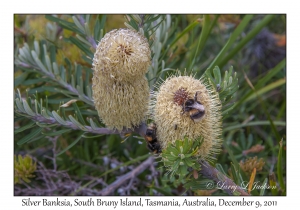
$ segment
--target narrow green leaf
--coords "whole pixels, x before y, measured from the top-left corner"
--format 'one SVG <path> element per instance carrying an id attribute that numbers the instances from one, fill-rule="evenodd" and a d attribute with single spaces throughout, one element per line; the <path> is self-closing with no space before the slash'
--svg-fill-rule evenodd
<path id="1" fill-rule="evenodd" d="M 29 106 L 26 100 L 23 100 L 23 106 L 27 114 L 29 114 L 31 116 L 35 116 L 36 115 Z"/>
<path id="2" fill-rule="evenodd" d="M 180 33 L 176 36 L 176 37 L 171 43 L 169 48 L 170 48 L 183 36 L 190 31 L 195 27 L 198 25 L 199 25 L 199 21 L 197 20 L 193 22 L 189 25 Z"/>
<path id="3" fill-rule="evenodd" d="M 220 172 L 227 176 L 227 175 L 224 170 L 221 164 L 217 163 L 215 166 L 216 169 Z"/>
<path id="4" fill-rule="evenodd" d="M 92 44 L 86 40 L 86 39 L 81 36 L 77 34 L 76 37 L 77 39 L 78 37 L 78 40 L 87 45 L 91 47 L 92 47 Z"/>
<path id="5" fill-rule="evenodd" d="M 97 138 L 105 135 L 107 134 L 101 134 L 99 135 L 89 135 L 91 136 L 87 135 L 82 135 L 83 138 Z"/>
<path id="6" fill-rule="evenodd" d="M 190 69 L 192 69 L 196 61 L 196 57 L 200 56 L 199 55 L 199 52 L 201 52 L 203 48 L 204 47 L 206 42 L 213 27 L 217 21 L 219 17 L 219 15 L 216 15 L 214 20 L 212 24 L 210 24 L 210 16 L 208 15 L 204 15 L 202 30 L 200 36 L 197 46 L 194 56 L 193 61 L 192 61 Z"/>
<path id="7" fill-rule="evenodd" d="M 43 129 L 44 128 L 40 128 L 40 127 L 36 129 L 26 136 L 22 138 L 22 139 L 17 142 L 18 145 L 21 145 L 27 142 L 40 133 Z"/>
<path id="8" fill-rule="evenodd" d="M 246 99 L 243 101 L 245 102 L 255 99 L 256 97 L 261 95 L 280 86 L 286 83 L 286 79 L 284 78 L 282 79 L 280 79 L 256 91 L 256 93 L 254 92 Z"/>
<path id="9" fill-rule="evenodd" d="M 39 59 L 38 56 L 35 51 L 31 51 L 32 56 L 35 61 L 35 62 L 41 70 L 45 73 L 47 72 L 47 69 L 46 68 Z"/>
<path id="10" fill-rule="evenodd" d="M 21 112 L 26 113 L 26 112 L 20 100 L 17 98 L 15 101 L 18 108 Z"/>
<path id="11" fill-rule="evenodd" d="M 41 135 L 39 135 L 33 138 L 26 142 L 29 143 L 39 140 L 43 138 L 45 138 L 45 136 Z"/>
<path id="12" fill-rule="evenodd" d="M 275 16 L 273 15 L 266 15 L 263 20 L 262 20 L 257 24 L 255 28 L 250 31 L 237 45 L 230 51 L 230 53 L 223 58 L 222 59 L 218 64 L 221 69 L 233 56 L 237 54 L 238 50 L 239 51 L 251 40 L 260 32 L 262 28 L 266 26 L 272 19 Z"/>
<path id="13" fill-rule="evenodd" d="M 57 23 L 63 28 L 77 33 L 82 34 L 82 31 L 77 28 L 75 24 L 61 19 L 53 16 L 51 15 L 47 15 L 44 17 L 49 20 Z"/>
<path id="14" fill-rule="evenodd" d="M 81 123 L 84 125 L 87 123 L 85 121 L 78 106 L 77 105 L 76 101 L 75 103 L 72 103 L 72 105 L 74 109 L 74 110 L 76 113 L 76 115 Z"/>
<path id="15" fill-rule="evenodd" d="M 267 188 L 263 187 L 262 187 L 260 191 L 260 196 L 263 196 L 265 192 L 265 189 Z M 267 182 L 268 180 L 269 179 L 265 178 L 263 184 L 262 182 L 262 186 L 267 186 Z"/>
<path id="16" fill-rule="evenodd" d="M 24 84 L 23 83 L 26 79 L 29 73 L 27 72 L 25 72 L 23 73 L 14 79 L 14 87 L 19 86 L 20 84 Z"/>
<path id="17" fill-rule="evenodd" d="M 85 44 L 81 42 L 76 38 L 72 37 L 71 37 L 68 39 L 80 49 L 88 56 L 92 58 L 93 56 L 93 54 L 90 49 L 89 46 L 88 46 Z"/>
<path id="18" fill-rule="evenodd" d="M 57 122 L 63 125 L 68 125 L 68 123 L 64 120 L 54 111 L 52 111 L 52 114 L 54 118 L 55 118 Z"/>
<path id="19" fill-rule="evenodd" d="M 254 85 L 255 89 L 259 89 L 265 86 L 268 81 L 275 76 L 278 72 L 284 68 L 285 64 L 285 59 L 278 64 L 277 65 L 277 66 L 272 69 L 268 71 L 269 73 L 259 80 L 259 81 L 255 86 Z M 239 106 L 247 100 L 249 96 L 253 94 L 253 89 L 246 94 L 236 103 L 235 107 L 237 107 Z"/>
<path id="20" fill-rule="evenodd" d="M 231 170 L 233 178 L 233 180 L 236 184 L 240 185 L 241 184 L 240 181 L 238 173 L 239 173 L 237 169 L 240 167 L 236 167 L 236 165 L 232 163 L 231 162 L 231 167 L 232 165 Z"/>
<path id="21" fill-rule="evenodd" d="M 229 126 L 223 129 L 223 132 L 229 131 L 234 129 L 238 129 L 244 127 L 252 126 L 265 125 L 270 125 L 270 122 L 268 121 L 258 121 L 256 122 L 251 122 L 244 124 L 240 124 L 232 126 Z M 274 125 L 279 126 L 286 126 L 286 122 L 278 121 L 273 121 Z"/>
<path id="22" fill-rule="evenodd" d="M 69 118 L 74 125 L 75 125 L 80 129 L 84 131 L 88 131 L 88 129 L 77 121 L 73 116 L 69 115 Z"/>
<path id="23" fill-rule="evenodd" d="M 49 78 L 37 78 L 35 79 L 29 79 L 23 82 L 22 81 L 22 85 L 27 86 L 34 84 L 36 84 L 45 82 L 49 82 Z"/>
<path id="24" fill-rule="evenodd" d="M 56 62 L 52 62 L 54 63 L 51 65 L 53 65 L 54 75 L 59 75 L 60 74 L 59 71 L 58 66 Z"/>
<path id="25" fill-rule="evenodd" d="M 82 33 L 85 34 L 85 32 L 84 28 L 75 16 L 72 16 L 72 18 L 75 24 Z"/>
<path id="26" fill-rule="evenodd" d="M 214 75 L 216 84 L 221 84 L 222 81 L 221 74 L 220 70 L 218 66 L 216 66 L 213 70 Z"/>
<path id="27" fill-rule="evenodd" d="M 93 130 L 96 130 L 98 128 L 92 119 L 91 117 L 90 120 L 90 124 Z"/>
<path id="28" fill-rule="evenodd" d="M 55 127 L 58 125 L 56 124 L 52 124 L 42 123 L 36 122 L 36 123 L 39 127 L 48 128 Z"/>
<path id="29" fill-rule="evenodd" d="M 81 140 L 83 133 L 81 133 L 76 140 L 75 140 L 68 146 L 60 152 L 56 154 L 56 157 L 62 154 L 73 147 L 73 146 Z"/>
<path id="30" fill-rule="evenodd" d="M 14 130 L 14 132 L 15 134 L 26 130 L 31 128 L 34 127 L 35 123 L 36 122 L 31 121 L 29 124 L 22 126 L 19 128 Z"/>
<path id="31" fill-rule="evenodd" d="M 235 167 L 235 168 L 239 168 L 239 164 L 236 159 L 235 156 L 234 156 L 232 151 L 228 144 L 229 143 L 224 142 L 223 145 L 224 147 L 227 151 L 232 162 Z"/>
<path id="32" fill-rule="evenodd" d="M 283 170 L 282 161 L 283 163 L 282 156 L 282 147 L 283 141 L 282 139 L 279 143 L 279 150 L 278 154 L 277 167 L 277 175 L 280 187 L 283 190 L 285 190 L 285 186 L 283 178 Z"/>
<path id="33" fill-rule="evenodd" d="M 153 189 L 165 196 L 174 196 L 172 193 L 168 192 L 165 190 L 161 188 L 153 187 L 150 188 Z"/>
<path id="34" fill-rule="evenodd" d="M 37 54 L 38 57 L 40 54 L 40 49 L 38 41 L 34 41 L 34 49 Z"/>
<path id="35" fill-rule="evenodd" d="M 285 67 L 286 63 L 286 59 L 283 59 L 281 62 L 276 65 L 273 69 L 269 70 L 267 74 L 262 78 L 261 78 L 255 86 L 256 89 L 260 89 L 258 88 L 265 86 L 271 78 L 272 78 Z"/>
<path id="36" fill-rule="evenodd" d="M 230 48 L 236 40 L 240 34 L 244 31 L 244 28 L 248 25 L 249 21 L 253 18 L 253 15 L 245 15 L 243 19 L 238 25 L 234 31 L 231 35 L 226 44 L 214 60 L 210 65 L 209 68 L 216 66 L 220 66 L 219 63 L 221 59 L 225 56 L 225 54 Z"/>

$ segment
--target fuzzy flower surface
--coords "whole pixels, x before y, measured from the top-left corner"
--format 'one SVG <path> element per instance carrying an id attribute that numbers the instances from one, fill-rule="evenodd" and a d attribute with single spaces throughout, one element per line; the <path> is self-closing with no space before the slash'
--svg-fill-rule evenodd
<path id="1" fill-rule="evenodd" d="M 147 79 L 143 76 L 137 79 L 134 79 L 130 82 L 121 82 L 108 78 L 106 78 L 101 75 L 99 77 L 96 72 L 93 77 L 93 84 L 92 88 L 95 107 L 102 121 L 108 128 L 112 129 L 116 129 L 120 131 L 125 128 L 133 128 L 138 125 L 144 120 L 148 110 L 149 98 L 149 88 L 148 84 Z"/>
<path id="2" fill-rule="evenodd" d="M 182 76 L 177 74 L 168 78 L 168 79 L 161 84 L 157 92 L 155 92 L 152 103 L 153 115 L 154 120 L 157 126 L 157 137 L 162 149 L 166 148 L 169 143 L 174 144 L 178 140 L 182 140 L 186 137 L 195 140 L 201 136 L 203 139 L 203 143 L 196 153 L 196 157 L 211 161 L 215 159 L 214 155 L 219 153 L 222 141 L 221 136 L 222 132 L 221 115 L 221 103 L 219 99 L 218 94 L 214 88 L 209 84 L 203 82 L 203 81 L 196 79 L 192 76 Z M 196 92 L 198 92 L 197 99 L 205 108 L 205 116 L 199 121 L 193 121 L 190 116 L 189 112 L 183 112 L 183 107 L 187 99 L 194 99 Z"/>
<path id="3" fill-rule="evenodd" d="M 129 29 L 115 29 L 106 34 L 101 40 L 98 45 L 93 60 L 93 67 L 95 72 L 98 72 L 106 76 L 118 81 L 129 81 L 136 77 L 144 76 L 147 71 L 150 64 L 151 58 L 151 53 L 147 39 L 139 33 Z"/>

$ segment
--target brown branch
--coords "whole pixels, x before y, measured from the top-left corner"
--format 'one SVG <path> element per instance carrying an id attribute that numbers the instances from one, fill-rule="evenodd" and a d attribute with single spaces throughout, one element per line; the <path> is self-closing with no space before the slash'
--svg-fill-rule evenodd
<path id="1" fill-rule="evenodd" d="M 134 178 L 148 168 L 153 164 L 154 158 L 155 157 L 151 156 L 137 167 L 131 171 L 124 175 L 119 177 L 116 181 L 111 184 L 101 191 L 100 190 L 100 195 L 111 195 L 115 190 L 116 189 L 126 183 L 126 181 Z"/>
<path id="2" fill-rule="evenodd" d="M 230 195 L 238 195 L 245 196 L 249 196 L 251 195 L 244 191 L 244 189 L 237 185 L 229 178 L 222 173 L 217 170 L 216 168 L 212 167 L 209 163 L 205 161 L 202 161 L 200 162 L 201 166 L 200 174 L 204 175 L 203 176 L 216 182 L 218 186 L 222 186 L 222 189 Z"/>

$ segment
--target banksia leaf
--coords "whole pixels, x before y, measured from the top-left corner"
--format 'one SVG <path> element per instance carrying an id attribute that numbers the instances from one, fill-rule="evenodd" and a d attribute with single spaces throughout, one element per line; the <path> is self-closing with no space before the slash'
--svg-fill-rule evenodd
<path id="1" fill-rule="evenodd" d="M 182 140 L 178 140 L 173 144 L 169 143 L 169 145 L 164 150 L 161 155 L 164 165 L 167 169 L 167 170 L 171 175 L 171 176 L 176 174 L 180 176 L 182 178 L 189 173 L 187 169 L 190 167 L 196 170 L 200 170 L 200 164 L 198 163 L 198 159 L 197 157 L 193 155 L 193 151 L 196 149 L 192 143 L 194 140 L 190 140 L 186 137 Z M 200 138 L 195 140 L 196 141 L 201 141 L 201 139 Z M 185 149 L 182 149 L 184 145 Z"/>

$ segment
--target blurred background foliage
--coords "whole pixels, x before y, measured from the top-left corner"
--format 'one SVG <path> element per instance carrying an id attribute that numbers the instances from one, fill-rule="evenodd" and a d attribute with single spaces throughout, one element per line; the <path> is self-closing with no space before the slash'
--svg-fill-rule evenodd
<path id="1" fill-rule="evenodd" d="M 285 65 L 286 49 L 286 15 L 162 15 L 159 20 L 165 21 L 164 29 L 160 24 L 162 34 L 155 33 L 156 38 L 147 37 L 152 43 L 152 53 L 153 61 L 147 77 L 152 89 L 159 77 L 164 79 L 177 69 L 195 74 L 199 79 L 206 69 L 219 65 L 222 75 L 232 66 L 237 73 L 239 88 L 231 100 L 233 106 L 224 114 L 223 127 L 223 149 L 217 158 L 217 167 L 237 182 L 236 172 L 246 181 L 251 180 L 249 172 L 256 168 L 256 180 L 261 184 L 267 179 L 269 185 L 277 185 L 276 190 L 252 191 L 251 195 L 285 195 L 286 172 L 286 69 Z M 55 131 L 48 125 L 37 124 L 28 117 L 19 114 L 14 115 L 15 122 L 14 151 L 15 155 L 30 156 L 38 166 L 29 183 L 20 181 L 15 186 L 15 195 L 96 195 L 124 174 L 128 173 L 150 156 L 143 138 L 133 135 L 126 138 L 119 135 L 82 135 L 82 131 L 57 126 Z M 62 66 L 59 71 L 65 68 L 68 72 L 66 82 L 71 83 L 70 75 L 75 74 L 76 85 L 82 82 L 77 78 L 81 77 L 85 87 L 91 86 L 92 69 L 92 56 L 95 50 L 92 42 L 85 42 L 78 38 L 78 34 L 86 38 L 91 34 L 97 44 L 105 33 L 113 29 L 126 27 L 124 15 L 54 15 L 24 15 L 16 14 L 14 20 L 14 38 L 15 60 L 18 60 L 19 50 L 27 43 L 30 49 L 36 49 L 35 40 L 42 54 L 44 44 L 52 60 Z M 33 100 L 40 102 L 36 107 L 49 109 L 49 116 L 53 110 L 64 116 L 76 114 L 75 118 L 86 123 L 93 119 L 97 126 L 104 126 L 99 120 L 93 105 L 73 95 L 69 95 L 54 88 L 63 83 L 54 83 L 45 75 L 35 70 L 34 65 L 29 67 L 16 62 L 14 70 L 14 89 L 20 91 L 19 97 L 26 100 L 33 110 Z M 113 195 L 192 195 L 224 195 L 223 190 L 197 190 L 191 191 L 178 184 L 174 184 L 164 176 L 164 169 L 157 160 L 154 166 L 145 170 L 129 183 L 121 185 L 114 191 Z M 76 24 L 74 30 L 68 30 L 58 21 L 54 21 L 51 16 L 73 23 L 76 16 L 79 21 L 88 20 L 88 29 L 81 30 Z M 80 100 L 65 108 L 59 107 L 74 98 Z M 88 90 L 84 89 L 84 94 L 89 98 Z M 41 54 L 40 58 L 46 66 Z M 281 147 L 279 141 L 283 139 Z"/>

